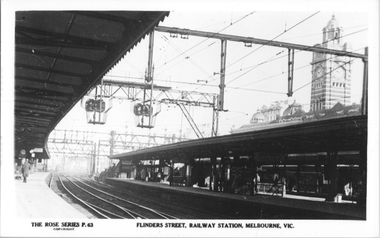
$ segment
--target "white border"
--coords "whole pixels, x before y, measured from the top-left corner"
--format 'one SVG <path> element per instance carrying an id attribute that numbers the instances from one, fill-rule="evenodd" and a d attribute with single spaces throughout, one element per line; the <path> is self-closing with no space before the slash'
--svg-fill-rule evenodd
<path id="1" fill-rule="evenodd" d="M 128 236 L 161 237 L 173 236 L 188 237 L 204 236 L 217 237 L 249 237 L 253 236 L 274 237 L 348 237 L 379 236 L 379 174 L 379 78 L 379 2 L 374 0 L 363 1 L 359 0 L 282 0 L 240 0 L 236 1 L 228 0 L 215 1 L 208 0 L 184 1 L 126 0 L 109 0 L 105 1 L 87 0 L 60 0 L 56 1 L 24 0 L 2 0 L 1 17 L 2 42 L 1 67 L 1 204 L 1 236 L 11 236 L 34 237 L 54 236 L 97 237 L 105 236 L 120 237 Z M 136 221 L 113 221 L 91 220 L 95 225 L 93 229 L 87 230 L 78 229 L 74 232 L 59 233 L 46 229 L 37 229 L 30 226 L 30 220 L 15 220 L 12 216 L 14 209 L 14 189 L 11 185 L 13 162 L 13 111 L 14 45 L 14 11 L 19 10 L 125 10 L 132 10 L 177 10 L 198 11 L 245 10 L 249 9 L 264 11 L 330 11 L 335 8 L 337 11 L 368 12 L 370 21 L 369 70 L 369 99 L 370 113 L 368 123 L 369 140 L 368 147 L 368 191 L 367 200 L 368 208 L 366 221 L 346 221 L 304 220 L 286 221 L 294 223 L 295 229 L 266 230 L 206 229 L 192 230 L 186 229 L 158 229 L 152 228 L 136 229 Z M 253 222 L 270 222 L 256 220 Z M 283 223 L 284 221 L 269 221 Z"/>

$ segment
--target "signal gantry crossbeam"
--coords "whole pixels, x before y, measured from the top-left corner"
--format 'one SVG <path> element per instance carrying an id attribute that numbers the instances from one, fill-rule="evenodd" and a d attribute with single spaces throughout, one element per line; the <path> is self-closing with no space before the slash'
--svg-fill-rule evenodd
<path id="1" fill-rule="evenodd" d="M 61 168 L 66 169 L 70 169 L 70 163 L 79 164 L 88 164 L 82 169 L 87 169 L 90 173 L 94 173 L 94 171 L 101 171 L 109 166 L 111 162 L 109 161 L 108 157 L 117 154 L 123 153 L 127 151 L 133 151 L 146 148 L 175 143 L 188 140 L 187 138 L 181 137 L 177 137 L 173 135 L 139 134 L 135 134 L 131 132 L 121 133 L 116 133 L 115 131 L 111 131 L 111 133 L 101 133 L 84 131 L 64 130 L 55 129 L 51 134 L 48 141 L 48 147 L 51 158 L 57 159 L 55 166 L 60 164 Z"/>
<path id="2" fill-rule="evenodd" d="M 103 79 L 103 85 L 98 85 L 104 98 L 111 98 L 135 101 L 143 101 L 144 104 L 151 101 L 153 102 L 178 105 L 192 128 L 198 137 L 203 137 L 202 133 L 193 119 L 184 106 L 198 106 L 213 109 L 211 136 L 216 136 L 218 129 L 218 122 L 219 112 L 217 109 L 217 105 L 218 95 L 211 93 L 204 93 L 193 91 L 188 91 L 176 90 L 165 86 L 153 85 L 153 86 L 143 83 L 130 82 L 124 81 L 118 81 Z M 153 88 L 151 95 L 145 93 L 145 90 L 149 90 Z M 89 96 L 97 96 L 95 95 L 89 94 Z"/>

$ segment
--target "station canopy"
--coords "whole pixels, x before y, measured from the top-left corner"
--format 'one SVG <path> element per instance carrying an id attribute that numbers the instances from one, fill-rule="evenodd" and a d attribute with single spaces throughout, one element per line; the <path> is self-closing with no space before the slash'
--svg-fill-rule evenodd
<path id="1" fill-rule="evenodd" d="M 167 16 L 170 12 L 142 11 L 17 11 L 15 17 L 15 138 L 15 157 L 21 150 L 26 151 L 36 148 L 45 148 L 48 137 L 50 133 L 60 121 L 81 98 L 95 85 L 100 82 L 102 77 Z"/>
<path id="2" fill-rule="evenodd" d="M 321 153 L 332 152 L 357 152 L 366 149 L 367 141 L 367 116 L 359 116 L 345 117 L 319 121 L 288 125 L 284 124 L 284 127 L 279 127 L 241 133 L 215 137 L 192 140 L 138 150 L 116 155 L 110 156 L 111 159 L 129 160 L 135 163 L 141 160 L 157 160 L 162 159 L 171 160 L 199 158 L 224 157 L 243 156 L 252 156 L 256 153 L 291 154 Z"/>

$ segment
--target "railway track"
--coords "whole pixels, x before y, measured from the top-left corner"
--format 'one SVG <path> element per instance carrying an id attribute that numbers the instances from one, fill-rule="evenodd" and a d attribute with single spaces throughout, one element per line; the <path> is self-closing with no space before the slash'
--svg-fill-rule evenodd
<path id="1" fill-rule="evenodd" d="M 186 204 L 180 204 L 173 202 L 166 202 L 166 203 L 159 199 L 150 198 L 146 197 L 142 197 L 128 190 L 122 189 L 119 187 L 115 187 L 115 186 L 100 182 L 84 177 L 80 177 L 80 179 L 100 189 L 117 195 L 123 197 L 127 197 L 136 201 L 143 202 L 149 207 L 153 207 L 158 210 L 165 210 L 165 211 L 169 210 L 171 214 L 181 219 L 234 219 L 234 217 L 224 215 L 220 214 L 216 214 L 211 212 L 196 208 L 187 206 Z"/>
<path id="2" fill-rule="evenodd" d="M 63 189 L 68 193 L 89 210 L 96 214 L 96 217 L 110 219 L 179 219 L 174 216 L 137 203 L 138 202 L 131 201 L 124 197 L 117 196 L 90 185 L 84 182 L 80 179 L 64 175 L 57 175 L 59 181 Z M 53 175 L 51 179 L 53 181 Z"/>

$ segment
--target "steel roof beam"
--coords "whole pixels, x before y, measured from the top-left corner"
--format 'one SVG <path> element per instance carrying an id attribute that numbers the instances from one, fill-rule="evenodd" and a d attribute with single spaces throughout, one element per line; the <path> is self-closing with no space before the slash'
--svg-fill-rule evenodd
<path id="1" fill-rule="evenodd" d="M 80 15 L 93 18 L 110 21 L 123 24 L 127 21 L 131 21 L 134 23 L 138 23 L 138 14 L 136 14 L 136 17 L 124 18 L 126 17 L 119 17 L 114 15 L 106 14 L 106 12 L 102 12 L 86 11 L 68 11 L 66 12 L 71 13 L 76 15 Z"/>
<path id="2" fill-rule="evenodd" d="M 42 91 L 56 92 L 58 96 L 58 94 L 64 96 L 71 95 L 75 94 L 76 89 L 74 87 L 61 85 L 58 83 L 48 81 L 44 82 L 41 79 L 39 83 L 38 81 L 31 79 L 25 79 L 27 78 L 22 79 L 17 76 L 15 77 L 20 79 L 16 81 L 16 87 L 27 88 L 38 90 L 39 92 Z"/>
<path id="3" fill-rule="evenodd" d="M 64 92 L 46 90 L 42 89 L 27 85 L 17 85 L 16 88 L 25 89 L 31 90 L 34 92 L 22 93 L 25 95 L 29 95 L 27 96 L 36 98 L 35 96 L 39 95 L 49 97 L 66 97 L 66 100 L 63 101 L 69 100 L 68 99 L 68 97 L 71 97 L 75 94 L 71 93 L 62 93 Z"/>
<path id="4" fill-rule="evenodd" d="M 76 49 L 97 50 L 108 50 L 106 49 L 111 47 L 109 46 L 111 45 L 107 46 L 99 44 L 95 45 L 96 44 L 89 44 L 81 42 L 62 42 L 58 40 L 54 40 L 48 39 L 45 40 L 41 39 L 38 40 L 19 37 L 16 36 L 16 40 L 17 44 L 24 45 L 28 45 L 49 47 L 53 47 L 72 48 Z"/>
<path id="5" fill-rule="evenodd" d="M 323 48 L 319 47 L 296 44 L 284 42 L 248 37 L 216 33 L 184 29 L 175 28 L 171 27 L 158 26 L 154 28 L 156 31 L 170 33 L 185 35 L 190 35 L 209 38 L 213 38 L 222 40 L 226 40 L 245 43 L 251 43 L 271 46 L 285 48 L 296 49 L 302 51 L 308 51 L 312 52 L 328 54 L 332 54 L 340 56 L 347 56 L 349 57 L 367 59 L 368 57 L 367 55 L 350 52 L 338 50 Z"/>
<path id="6" fill-rule="evenodd" d="M 48 68 L 41 67 L 28 65 L 24 64 L 16 63 L 15 66 L 16 67 L 28 69 L 39 71 L 41 71 L 58 74 L 65 75 L 67 75 L 77 77 L 86 77 L 89 75 L 87 74 L 83 74 L 75 73 L 68 71 L 57 70 Z"/>
<path id="7" fill-rule="evenodd" d="M 77 57 L 51 53 L 42 51 L 37 49 L 31 49 L 19 47 L 16 47 L 16 52 L 20 52 L 29 54 L 43 56 L 47 57 L 60 59 L 70 61 L 78 62 L 91 65 L 92 66 L 98 65 L 99 63 L 98 61 L 82 58 Z"/>
<path id="8" fill-rule="evenodd" d="M 59 110 L 59 108 L 58 107 L 46 106 L 39 104 L 37 104 L 29 102 L 30 103 L 24 102 L 16 102 L 16 104 L 21 106 L 30 108 L 31 109 L 37 109 L 42 110 L 53 111 L 58 112 Z"/>
<path id="9" fill-rule="evenodd" d="M 18 105 L 17 107 L 17 111 L 23 112 L 21 111 L 26 111 L 37 114 L 40 114 L 53 115 L 53 116 L 56 115 L 56 112 L 51 112 L 44 110 L 42 110 L 34 108 Z"/>
<path id="10" fill-rule="evenodd" d="M 24 33 L 28 33 L 35 34 L 41 36 L 40 38 L 34 37 L 22 37 L 16 36 L 16 42 L 22 44 L 36 44 L 60 46 L 89 49 L 87 48 L 96 49 L 104 49 L 111 48 L 115 45 L 111 42 L 107 42 L 99 40 L 95 40 L 88 38 L 79 37 L 63 33 L 47 31 L 43 30 L 35 29 L 22 26 L 16 26 L 16 33 Z"/>
<path id="11" fill-rule="evenodd" d="M 53 106 L 59 108 L 60 108 L 64 105 L 61 101 L 53 100 L 49 98 L 41 97 L 35 97 L 33 98 L 21 96 L 18 94 L 16 94 L 15 99 L 16 103 L 18 101 L 23 102 L 34 103 L 44 105 Z"/>
<path id="12" fill-rule="evenodd" d="M 50 80 L 48 81 L 44 78 L 39 78 L 24 76 L 15 76 L 16 79 L 26 80 L 29 81 L 41 83 L 47 83 L 56 86 L 58 86 L 70 88 L 74 90 L 76 89 L 76 86 L 72 86 L 74 85 L 69 83 L 63 82 L 59 82 Z"/>
<path id="13" fill-rule="evenodd" d="M 39 122 L 48 123 L 54 117 L 50 116 L 39 115 L 37 119 L 35 115 L 32 114 L 37 114 L 39 113 L 28 112 L 24 110 L 20 109 L 22 110 L 17 109 L 16 111 L 15 109 L 15 114 L 24 117 L 21 119 L 17 119 L 21 121 L 37 122 L 35 123 Z"/>

